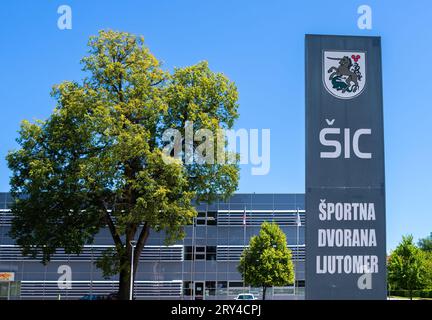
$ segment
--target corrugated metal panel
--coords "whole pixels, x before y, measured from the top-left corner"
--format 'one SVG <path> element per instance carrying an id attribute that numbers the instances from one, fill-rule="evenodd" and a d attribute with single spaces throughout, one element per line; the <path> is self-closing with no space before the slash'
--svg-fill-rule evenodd
<path id="1" fill-rule="evenodd" d="M 217 261 L 239 261 L 242 253 L 245 247 L 240 245 L 237 246 L 221 245 L 217 247 Z M 293 260 L 300 261 L 304 260 L 305 256 L 305 245 L 299 245 L 298 247 L 289 245 L 290 250 L 291 248 Z"/>
<path id="2" fill-rule="evenodd" d="M 55 298 L 60 295 L 61 297 L 78 298 L 87 294 L 109 294 L 118 290 L 118 281 L 72 281 L 70 284 L 71 289 L 60 289 L 58 285 L 57 281 L 21 281 L 21 298 Z M 134 293 L 135 297 L 180 297 L 182 292 L 182 281 L 135 281 L 134 288 Z"/>
<path id="3" fill-rule="evenodd" d="M 140 261 L 183 261 L 183 245 L 174 245 L 172 246 L 146 246 L 140 256 Z M 63 249 L 58 249 L 56 253 L 52 256 L 51 261 L 81 261 L 88 262 L 101 257 L 103 251 L 112 246 L 107 245 L 105 246 L 85 246 L 81 254 L 80 255 L 66 254 Z M 29 257 L 22 257 L 19 246 L 13 245 L 0 245 L 0 260 L 7 261 L 39 260 Z"/>

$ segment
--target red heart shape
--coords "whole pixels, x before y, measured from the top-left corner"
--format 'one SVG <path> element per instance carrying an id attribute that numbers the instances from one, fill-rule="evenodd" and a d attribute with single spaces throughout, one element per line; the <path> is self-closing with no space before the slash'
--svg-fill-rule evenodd
<path id="1" fill-rule="evenodd" d="M 360 59 L 360 55 L 352 55 L 351 58 L 356 62 Z"/>

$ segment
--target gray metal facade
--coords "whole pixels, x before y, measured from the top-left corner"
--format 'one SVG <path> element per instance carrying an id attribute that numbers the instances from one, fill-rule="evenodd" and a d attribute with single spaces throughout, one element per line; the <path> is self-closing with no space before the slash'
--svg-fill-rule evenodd
<path id="1" fill-rule="evenodd" d="M 237 270 L 240 255 L 251 236 L 258 234 L 262 221 L 275 221 L 287 235 L 287 243 L 292 251 L 296 271 L 297 287 L 272 288 L 268 294 L 267 299 L 291 299 L 304 297 L 304 229 L 305 207 L 303 194 L 235 194 L 226 202 L 220 201 L 210 205 L 202 204 L 196 207 L 199 213 L 194 224 L 186 227 L 186 237 L 174 245 L 164 246 L 164 233 L 152 232 L 141 255 L 134 286 L 136 299 L 233 299 L 239 292 L 250 291 L 262 296 L 259 288 L 244 288 L 240 274 Z M 106 247 L 114 245 L 108 230 L 102 230 L 96 237 L 93 245 L 85 247 L 81 255 L 66 255 L 61 249 L 53 256 L 51 262 L 45 265 L 36 260 L 22 256 L 19 248 L 8 235 L 12 216 L 9 209 L 12 199 L 9 193 L 0 193 L 0 272 L 13 272 L 15 277 L 15 285 L 20 287 L 18 299 L 59 299 L 76 299 L 86 294 L 106 294 L 116 291 L 117 277 L 106 280 L 94 264 L 96 259 Z M 70 283 L 60 280 L 65 268 L 70 268 L 72 277 Z M 12 290 L 3 284 L 0 295 L 5 296 L 5 290 Z M 301 226 L 297 227 L 297 210 L 301 219 Z M 246 216 L 244 225 L 244 211 Z"/>

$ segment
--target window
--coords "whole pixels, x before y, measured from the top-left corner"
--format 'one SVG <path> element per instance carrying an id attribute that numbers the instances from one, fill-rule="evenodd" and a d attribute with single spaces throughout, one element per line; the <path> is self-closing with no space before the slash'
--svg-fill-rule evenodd
<path id="1" fill-rule="evenodd" d="M 216 292 L 216 282 L 214 281 L 206 281 L 205 285 L 206 289 L 206 296 L 215 296 Z"/>
<path id="2" fill-rule="evenodd" d="M 195 248 L 195 252 L 193 251 L 193 247 L 191 246 L 185 246 L 184 249 L 184 259 L 187 260 L 210 260 L 208 261 L 216 260 L 216 246 L 196 246 Z"/>
<path id="3" fill-rule="evenodd" d="M 297 287 L 305 287 L 305 280 L 297 280 L 296 283 Z"/>
<path id="4" fill-rule="evenodd" d="M 7 299 L 15 299 L 19 297 L 20 295 L 20 282 L 18 281 L 7 281 L 5 282 L 0 282 L 0 300 Z"/>
<path id="5" fill-rule="evenodd" d="M 196 225 L 205 225 L 206 223 L 206 212 L 198 212 L 196 219 Z"/>
<path id="6" fill-rule="evenodd" d="M 217 212 L 215 211 L 211 211 L 207 212 L 207 225 L 217 225 Z"/>
<path id="7" fill-rule="evenodd" d="M 215 211 L 210 211 L 208 212 L 198 212 L 196 219 L 195 217 L 196 225 L 217 225 L 217 212 Z"/>
<path id="8" fill-rule="evenodd" d="M 206 255 L 206 260 L 208 260 L 212 261 L 216 260 L 216 246 L 208 246 L 206 250 L 207 250 Z"/>
<path id="9" fill-rule="evenodd" d="M 243 293 L 244 289 L 243 288 L 243 282 L 239 282 L 231 281 L 230 280 L 229 285 L 228 295 L 237 295 Z"/>
<path id="10" fill-rule="evenodd" d="M 230 281 L 229 284 L 230 288 L 234 288 L 234 287 L 236 288 L 241 287 L 242 289 L 243 285 L 243 282 L 238 282 Z"/>
<path id="11" fill-rule="evenodd" d="M 195 251 L 195 260 L 205 260 L 206 251 L 206 247 L 204 246 L 196 246 Z"/>
<path id="12" fill-rule="evenodd" d="M 187 260 L 192 260 L 193 255 L 193 251 L 192 246 L 185 246 L 184 249 L 184 259 Z"/>
<path id="13" fill-rule="evenodd" d="M 218 281 L 217 284 L 217 295 L 222 295 L 220 296 L 227 295 L 227 281 Z"/>
<path id="14" fill-rule="evenodd" d="M 191 296 L 192 294 L 192 285 L 191 281 L 185 281 L 184 283 L 183 294 L 186 296 Z"/>

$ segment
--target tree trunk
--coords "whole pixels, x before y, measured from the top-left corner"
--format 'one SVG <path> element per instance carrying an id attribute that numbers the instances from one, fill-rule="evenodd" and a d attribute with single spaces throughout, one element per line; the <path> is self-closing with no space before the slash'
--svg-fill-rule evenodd
<path id="1" fill-rule="evenodd" d="M 125 244 L 126 248 L 125 252 L 121 255 L 120 262 L 119 289 L 118 294 L 120 300 L 130 300 L 131 280 L 131 263 L 134 263 L 131 261 L 132 257 L 132 247 L 131 240 L 133 240 L 135 233 L 136 227 L 132 225 L 126 226 L 126 231 Z"/>
<path id="2" fill-rule="evenodd" d="M 264 286 L 263 289 L 263 295 L 262 300 L 265 300 L 266 296 L 266 293 L 267 287 Z"/>
<path id="3" fill-rule="evenodd" d="M 119 289 L 118 294 L 120 300 L 130 300 L 131 280 L 130 276 L 131 266 L 132 250 L 134 250 L 133 272 L 133 276 L 134 280 L 139 265 L 139 259 L 148 237 L 150 228 L 146 222 L 141 231 L 134 249 L 132 247 L 129 239 L 132 239 L 135 232 L 131 233 L 130 236 L 127 236 L 126 247 L 126 254 L 120 259 L 120 265 L 124 267 L 120 270 L 119 281 Z M 133 298 L 133 292 L 132 294 L 132 300 Z"/>
<path id="4" fill-rule="evenodd" d="M 121 259 L 120 262 L 121 265 L 125 267 L 120 271 L 119 278 L 119 282 L 118 299 L 121 300 L 129 300 L 130 296 L 130 256 L 127 262 L 125 259 Z"/>

